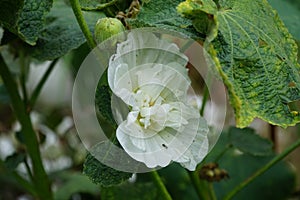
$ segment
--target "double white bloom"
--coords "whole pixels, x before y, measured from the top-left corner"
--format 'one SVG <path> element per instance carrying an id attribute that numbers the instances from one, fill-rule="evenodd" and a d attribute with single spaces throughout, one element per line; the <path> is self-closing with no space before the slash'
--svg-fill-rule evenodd
<path id="1" fill-rule="evenodd" d="M 187 97 L 188 90 L 191 82 L 188 76 L 188 71 L 185 67 L 188 61 L 187 57 L 179 51 L 177 45 L 158 38 L 153 33 L 145 32 L 133 32 L 127 35 L 127 40 L 119 44 L 116 53 L 110 59 L 108 71 L 108 79 L 109 85 L 115 95 L 122 99 L 129 109 L 127 119 L 120 123 L 116 133 L 118 141 L 127 153 L 136 160 L 145 163 L 147 167 L 152 168 L 159 166 L 164 167 L 168 165 L 172 161 L 178 162 L 187 169 L 194 170 L 199 162 L 201 162 L 208 152 L 208 138 L 207 140 L 208 128 L 205 119 L 200 116 L 198 109 L 188 104 Z"/>

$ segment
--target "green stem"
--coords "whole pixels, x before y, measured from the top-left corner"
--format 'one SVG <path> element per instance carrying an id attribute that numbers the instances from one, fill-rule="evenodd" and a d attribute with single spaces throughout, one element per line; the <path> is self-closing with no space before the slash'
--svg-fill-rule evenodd
<path id="1" fill-rule="evenodd" d="M 226 146 L 222 151 L 216 158 L 214 161 L 215 163 L 219 163 L 218 162 L 223 156 L 227 151 L 233 147 L 233 145 L 229 144 L 231 145 L 226 145 Z"/>
<path id="2" fill-rule="evenodd" d="M 50 183 L 47 175 L 43 166 L 39 149 L 39 145 L 36 134 L 34 130 L 29 116 L 18 92 L 18 89 L 13 77 L 8 68 L 8 67 L 4 61 L 2 55 L 0 55 L 0 74 L 2 78 L 4 84 L 10 96 L 11 101 L 14 112 L 17 118 L 20 123 L 22 128 L 22 132 L 24 135 L 24 140 L 26 147 L 28 153 L 31 159 L 33 168 L 33 172 L 34 180 L 33 180 L 39 199 L 47 200 L 52 199 L 52 195 L 50 187 Z"/>
<path id="3" fill-rule="evenodd" d="M 233 198 L 236 194 L 244 188 L 256 178 L 261 175 L 277 163 L 285 157 L 290 153 L 300 146 L 300 139 L 298 139 L 298 140 L 286 149 L 281 153 L 275 157 L 265 165 L 237 186 L 230 192 L 225 196 L 224 200 L 229 200 Z"/>
<path id="4" fill-rule="evenodd" d="M 32 181 L 34 180 L 33 173 L 32 175 L 31 169 L 27 161 L 27 158 L 25 158 L 24 162 L 26 170 L 29 176 Z"/>
<path id="5" fill-rule="evenodd" d="M 14 171 L 9 170 L 11 169 L 7 169 L 3 161 L 1 159 L 0 161 L 0 172 L 2 169 L 2 173 L 4 173 L 8 175 L 9 176 L 13 177 L 16 182 L 25 190 L 34 196 L 37 196 L 37 194 L 32 184 L 22 177 L 17 173 Z"/>
<path id="6" fill-rule="evenodd" d="M 100 4 L 94 7 L 83 7 L 80 9 L 87 11 L 99 11 L 104 9 L 115 4 L 115 2 L 116 4 L 118 0 L 113 0 L 111 1 L 106 3 Z"/>
<path id="7" fill-rule="evenodd" d="M 24 52 L 23 48 L 20 52 L 20 67 L 21 71 L 20 80 L 21 86 L 23 97 L 24 106 L 25 105 L 27 105 L 28 98 L 27 94 L 26 83 L 27 71 L 29 66 L 27 65 L 24 53 Z"/>
<path id="8" fill-rule="evenodd" d="M 204 114 L 205 107 L 209 98 L 209 88 L 211 85 L 213 80 L 212 79 L 213 75 L 210 73 L 209 73 L 206 78 L 205 83 L 206 83 L 204 87 L 203 97 L 202 104 L 200 110 L 200 115 L 203 116 Z"/>
<path id="9" fill-rule="evenodd" d="M 78 0 L 70 0 L 71 5 L 75 16 L 76 16 L 77 21 L 85 37 L 90 48 L 92 49 L 96 47 L 96 44 L 86 22 L 81 11 L 81 7 Z"/>
<path id="10" fill-rule="evenodd" d="M 214 190 L 213 183 L 209 182 L 211 183 L 207 183 L 208 185 L 209 190 L 208 190 L 210 193 L 210 199 L 213 200 L 217 200 L 217 198 Z"/>
<path id="11" fill-rule="evenodd" d="M 205 85 L 204 90 L 203 99 L 202 104 L 200 110 L 200 115 L 203 116 L 205 107 L 209 96 L 209 93 L 207 85 Z"/>
<path id="12" fill-rule="evenodd" d="M 188 171 L 189 176 L 191 181 L 194 186 L 199 199 L 202 200 L 209 200 L 210 198 L 210 194 L 208 192 L 207 184 L 198 177 L 198 173 L 197 170 L 195 171 Z"/>
<path id="13" fill-rule="evenodd" d="M 166 188 L 159 175 L 157 172 L 158 171 L 151 171 L 150 174 L 154 182 L 160 191 L 160 195 L 162 195 L 163 199 L 168 200 L 172 200 L 172 199 Z"/>
<path id="14" fill-rule="evenodd" d="M 56 59 L 52 61 L 47 70 L 39 82 L 32 94 L 29 102 L 30 109 L 32 109 L 33 108 L 40 93 L 42 89 L 42 88 L 47 80 L 58 60 L 59 59 Z"/>

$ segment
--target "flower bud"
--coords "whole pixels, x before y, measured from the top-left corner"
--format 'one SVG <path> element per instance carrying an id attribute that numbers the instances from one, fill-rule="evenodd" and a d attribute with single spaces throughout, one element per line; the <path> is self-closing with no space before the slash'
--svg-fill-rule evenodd
<path id="1" fill-rule="evenodd" d="M 125 29 L 123 25 L 118 19 L 114 18 L 102 18 L 98 20 L 95 26 L 94 33 L 94 37 L 97 44 L 101 43 L 102 42 L 112 36 L 122 32 L 126 30 Z"/>

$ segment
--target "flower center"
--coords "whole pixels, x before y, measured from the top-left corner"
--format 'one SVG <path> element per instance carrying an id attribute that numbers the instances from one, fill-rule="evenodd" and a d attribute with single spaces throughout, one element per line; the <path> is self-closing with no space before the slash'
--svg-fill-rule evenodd
<path id="1" fill-rule="evenodd" d="M 156 99 L 154 99 L 140 90 L 138 90 L 135 94 L 135 105 L 132 110 L 133 111 L 138 111 L 137 121 L 139 125 L 143 127 L 145 129 L 150 128 L 150 127 L 155 130 L 159 130 L 163 129 L 163 125 L 166 118 L 167 113 L 163 107 L 162 102 L 163 100 L 160 96 Z"/>

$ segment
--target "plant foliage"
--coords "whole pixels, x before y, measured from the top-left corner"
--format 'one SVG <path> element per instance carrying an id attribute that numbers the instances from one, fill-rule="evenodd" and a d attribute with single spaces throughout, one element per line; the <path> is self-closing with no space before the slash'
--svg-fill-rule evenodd
<path id="1" fill-rule="evenodd" d="M 187 17 L 192 19 L 197 30 L 204 30 L 197 17 L 199 13 L 205 13 L 212 20 L 209 32 L 206 42 L 206 48 L 215 61 L 217 70 L 222 77 L 224 82 L 228 89 L 231 104 L 235 111 L 236 122 L 238 127 L 245 127 L 249 125 L 256 116 L 272 124 L 284 127 L 292 126 L 300 121 L 299 115 L 295 115 L 288 107 L 288 103 L 295 101 L 300 99 L 300 66 L 297 60 L 297 46 L 293 38 L 276 13 L 266 1 L 255 0 L 251 1 L 245 0 L 219 1 L 218 9 L 213 0 L 206 0 L 201 4 L 196 1 L 188 0 L 178 5 L 178 11 Z"/>

